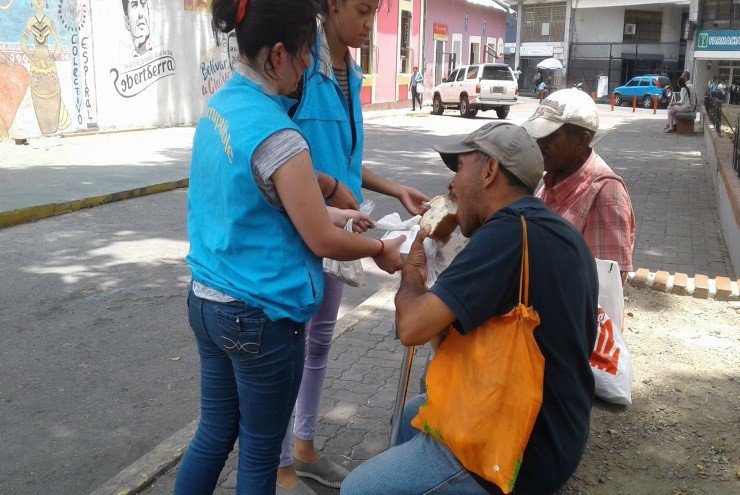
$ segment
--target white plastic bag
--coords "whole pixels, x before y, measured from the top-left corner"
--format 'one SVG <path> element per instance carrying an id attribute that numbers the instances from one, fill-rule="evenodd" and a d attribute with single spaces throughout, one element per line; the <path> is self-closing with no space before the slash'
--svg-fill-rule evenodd
<path id="1" fill-rule="evenodd" d="M 468 239 L 457 233 L 453 233 L 447 241 L 443 242 L 428 238 L 424 239 L 424 248 L 427 259 L 427 271 L 426 288 L 432 287 L 441 273 L 445 270 L 468 243 Z"/>
<path id="2" fill-rule="evenodd" d="M 344 283 L 352 287 L 359 287 L 365 284 L 364 270 L 362 266 L 361 260 L 341 261 L 323 258 L 323 271 L 331 277 Z M 369 200 L 364 202 L 360 207 L 360 211 L 370 215 L 374 209 L 375 205 L 373 201 Z M 344 228 L 347 232 L 352 232 L 353 222 L 351 218 L 347 223 Z"/>
<path id="3" fill-rule="evenodd" d="M 616 261 L 606 260 L 602 260 L 597 258 L 596 261 L 599 283 L 599 293 L 598 302 L 604 309 L 607 314 L 620 330 L 624 328 L 624 305 L 623 290 L 619 265 Z"/>
<path id="4" fill-rule="evenodd" d="M 454 234 L 444 242 L 428 238 L 424 240 L 424 248 L 427 259 L 427 274 L 426 287 L 431 287 L 439 276 L 450 264 L 457 255 L 467 244 L 468 240 L 459 234 Z M 419 224 L 422 217 L 418 215 L 404 222 L 398 213 L 392 213 L 382 218 L 376 222 L 376 227 L 388 230 L 382 238 L 384 240 L 392 239 L 402 235 L 406 235 L 406 240 L 400 247 L 401 256 L 405 260 L 416 236 L 420 229 Z"/>
<path id="5" fill-rule="evenodd" d="M 599 302 L 597 336 L 595 347 L 590 359 L 590 364 L 595 380 L 595 391 L 597 396 L 608 402 L 625 405 L 631 405 L 632 376 L 633 372 L 631 355 L 621 332 L 624 322 L 624 303 L 621 278 L 618 262 L 596 259 L 597 268 L 599 279 Z"/>
<path id="6" fill-rule="evenodd" d="M 620 330 L 608 316 L 600 305 L 598 311 L 598 325 L 596 345 L 590 359 L 591 368 L 594 375 L 596 395 L 607 402 L 624 405 L 632 405 L 631 394 L 633 369 L 631 356 L 629 350 Z"/>

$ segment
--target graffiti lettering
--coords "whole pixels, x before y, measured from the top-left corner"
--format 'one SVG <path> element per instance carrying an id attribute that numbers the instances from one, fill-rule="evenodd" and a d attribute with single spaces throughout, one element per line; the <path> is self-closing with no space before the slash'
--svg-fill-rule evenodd
<path id="1" fill-rule="evenodd" d="M 114 86 L 119 95 L 125 98 L 130 98 L 140 93 L 155 82 L 165 77 L 174 75 L 175 71 L 175 61 L 173 57 L 169 55 L 164 55 L 140 66 L 121 72 L 116 68 L 111 68 L 110 73 L 114 75 Z"/>
<path id="2" fill-rule="evenodd" d="M 203 81 L 209 80 L 207 79 L 213 76 L 217 76 L 219 72 L 230 71 L 229 64 L 227 60 L 214 60 L 210 59 L 207 64 L 205 61 L 201 63 L 201 72 L 203 77 Z"/>
<path id="3" fill-rule="evenodd" d="M 217 90 L 223 86 L 223 84 L 231 78 L 232 73 L 233 72 L 229 71 L 218 75 L 219 76 L 214 77 L 210 77 L 202 86 L 202 95 L 205 96 L 214 94 Z"/>

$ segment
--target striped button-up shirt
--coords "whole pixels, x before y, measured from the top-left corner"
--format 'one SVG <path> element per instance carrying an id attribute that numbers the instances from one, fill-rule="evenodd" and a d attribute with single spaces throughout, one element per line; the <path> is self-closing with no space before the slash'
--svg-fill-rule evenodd
<path id="1" fill-rule="evenodd" d="M 547 172 L 544 178 L 544 186 L 538 191 L 537 196 L 544 201 L 550 210 L 559 214 L 572 223 L 582 234 L 594 257 L 618 262 L 622 272 L 633 271 L 632 256 L 635 239 L 635 223 L 634 214 L 630 198 L 623 180 L 592 150 L 588 159 L 575 173 L 556 183 L 554 175 Z"/>

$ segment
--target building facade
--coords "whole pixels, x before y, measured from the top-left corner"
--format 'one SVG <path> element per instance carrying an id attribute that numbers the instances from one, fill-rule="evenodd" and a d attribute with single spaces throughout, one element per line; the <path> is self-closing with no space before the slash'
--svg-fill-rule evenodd
<path id="1" fill-rule="evenodd" d="M 420 66 L 423 70 L 425 84 L 429 90 L 447 76 L 452 69 L 458 66 L 487 62 L 503 62 L 503 52 L 507 9 L 492 0 L 426 0 L 426 20 L 424 28 L 424 46 L 422 62 Z"/>
<path id="2" fill-rule="evenodd" d="M 687 59 L 687 68 L 693 71 L 697 93 L 701 96 L 706 90 L 708 82 L 714 77 L 728 86 L 734 82 L 740 83 L 740 3 L 736 0 L 691 0 L 691 15 L 692 25 L 689 29 L 693 34 Z"/>
<path id="3" fill-rule="evenodd" d="M 375 25 L 368 46 L 354 50 L 353 55 L 365 74 L 362 93 L 362 104 L 377 104 L 390 103 L 410 99 L 409 82 L 413 67 L 421 65 L 422 47 L 422 27 L 425 23 L 424 0 L 383 0 L 380 4 L 376 17 Z"/>
<path id="4" fill-rule="evenodd" d="M 193 124 L 198 120 L 209 97 L 231 77 L 238 51 L 234 34 L 214 36 L 210 23 L 210 0 L 5 0 L 0 11 L 0 137 L 22 138 L 94 130 L 118 130 Z M 397 102 L 408 99 L 408 87 L 413 65 L 422 65 L 422 27 L 424 23 L 424 0 L 383 0 L 378 11 L 370 45 L 352 52 L 366 74 L 361 97 L 364 104 Z"/>
<path id="5" fill-rule="evenodd" d="M 510 31 L 506 44 L 507 60 L 522 70 L 522 87 L 531 89 L 531 79 L 536 70 L 536 65 L 545 58 L 552 57 L 560 60 L 563 66 L 563 78 L 559 85 L 572 85 L 583 82 L 588 90 L 595 90 L 598 77 L 607 76 L 610 90 L 637 75 L 666 73 L 674 79 L 685 68 L 686 40 L 681 34 L 689 15 L 690 0 L 625 0 L 618 2 L 603 0 L 571 0 L 565 1 L 531 0 L 513 0 L 512 5 L 517 11 L 515 41 Z"/>

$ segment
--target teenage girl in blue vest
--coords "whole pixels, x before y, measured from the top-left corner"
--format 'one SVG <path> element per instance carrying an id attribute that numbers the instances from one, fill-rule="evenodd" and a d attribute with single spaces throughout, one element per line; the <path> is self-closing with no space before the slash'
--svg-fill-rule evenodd
<path id="1" fill-rule="evenodd" d="M 334 207 L 357 209 L 363 200 L 362 188 L 397 198 L 410 213 L 415 215 L 423 212 L 422 202 L 429 198 L 413 188 L 393 183 L 363 167 L 362 160 L 364 138 L 361 96 L 363 74 L 350 55 L 350 49 L 367 45 L 380 0 L 322 0 L 320 18 L 314 48 L 316 56 L 313 67 L 305 73 L 300 92 L 300 100 L 288 105 L 294 121 L 299 126 L 310 146 L 312 158 L 326 202 Z M 342 296 L 343 284 L 327 276 L 324 280 L 325 289 L 323 302 L 308 326 L 307 352 L 302 384 L 296 405 L 294 426 L 286 434 L 278 474 L 277 495 L 314 493 L 296 475 L 311 477 L 328 486 L 338 488 L 347 473 L 346 469 L 319 455 L 314 446 L 319 408 L 332 337 Z"/>
<path id="2" fill-rule="evenodd" d="M 305 138 L 277 101 L 280 96 L 294 91 L 306 68 L 312 64 L 311 49 L 315 36 L 315 10 L 312 2 L 304 0 L 212 0 L 213 27 L 225 33 L 235 28 L 241 59 L 232 78 L 212 97 L 195 132 L 188 199 L 188 232 L 191 246 L 187 259 L 193 279 L 188 299 L 189 320 L 196 337 L 201 366 L 201 420 L 178 472 L 174 494 L 212 494 L 230 450 L 239 438 L 237 494 L 274 495 L 281 445 L 298 392 L 304 364 L 305 326 L 323 300 L 322 256 L 346 261 L 371 256 L 380 268 L 391 273 L 402 266 L 398 242 L 385 242 L 351 234 L 332 224 L 342 225 L 348 216 L 363 221 L 359 214 L 327 209 L 316 179 Z"/>

